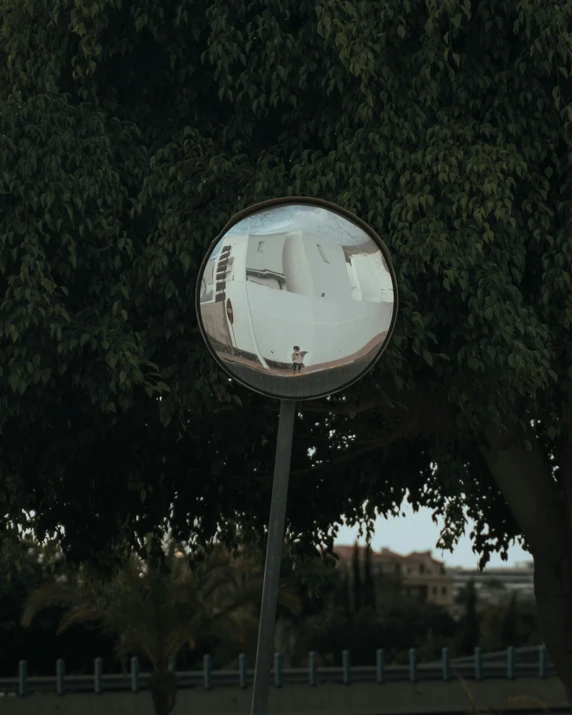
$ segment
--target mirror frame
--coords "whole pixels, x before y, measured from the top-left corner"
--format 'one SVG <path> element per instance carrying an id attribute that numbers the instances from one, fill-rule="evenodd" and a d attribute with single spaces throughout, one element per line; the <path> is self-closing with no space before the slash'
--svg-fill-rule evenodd
<path id="1" fill-rule="evenodd" d="M 397 279 L 390 252 L 381 238 L 370 226 L 350 211 L 328 201 L 314 198 L 293 196 L 276 198 L 254 204 L 236 213 L 227 223 L 213 241 L 209 245 L 200 266 L 195 289 L 195 308 L 199 330 L 209 352 L 217 364 L 225 374 L 238 384 L 255 393 L 274 399 L 301 402 L 319 399 L 341 392 L 357 382 L 375 365 L 385 350 L 391 339 L 397 319 L 399 303 Z M 391 321 L 385 340 L 369 365 L 356 376 L 341 385 L 334 390 L 306 397 L 285 397 L 258 389 L 248 384 L 237 377 L 230 371 L 211 345 L 210 341 L 203 324 L 200 307 L 200 290 L 202 278 L 211 253 L 227 232 L 236 224 L 254 214 L 267 209 L 294 204 L 300 204 L 325 209 L 344 218 L 363 230 L 376 244 L 381 251 L 390 273 L 394 292 L 394 308 Z"/>

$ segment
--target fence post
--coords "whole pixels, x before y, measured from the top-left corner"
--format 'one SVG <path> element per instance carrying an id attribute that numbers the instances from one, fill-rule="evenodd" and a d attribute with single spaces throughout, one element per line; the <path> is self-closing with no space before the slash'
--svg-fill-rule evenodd
<path id="1" fill-rule="evenodd" d="M 282 653 L 276 652 L 274 656 L 274 684 L 277 688 L 282 686 Z"/>
<path id="2" fill-rule="evenodd" d="M 65 663 L 63 659 L 58 659 L 56 662 L 56 689 L 58 695 L 65 695 L 65 681 L 64 683 L 65 675 Z"/>
<path id="3" fill-rule="evenodd" d="M 351 670 L 350 653 L 347 649 L 342 652 L 343 682 L 345 686 L 351 684 Z"/>
<path id="4" fill-rule="evenodd" d="M 206 654 L 203 658 L 204 680 L 204 685 L 205 689 L 210 690 L 212 687 L 212 660 L 210 655 Z"/>
<path id="5" fill-rule="evenodd" d="M 131 689 L 133 693 L 139 692 L 140 684 L 139 674 L 140 672 L 139 663 L 139 659 L 136 655 L 131 658 Z"/>
<path id="6" fill-rule="evenodd" d="M 246 655 L 242 652 L 239 656 L 239 684 L 240 688 L 245 689 L 247 686 L 247 670 Z"/>
<path id="7" fill-rule="evenodd" d="M 385 663 L 384 650 L 379 648 L 376 652 L 376 679 L 378 684 L 384 684 L 384 679 Z"/>
<path id="8" fill-rule="evenodd" d="M 482 651 L 480 647 L 476 647 L 474 651 L 475 667 L 475 680 L 479 681 L 483 679 L 483 666 Z"/>
<path id="9" fill-rule="evenodd" d="M 27 694 L 27 660 L 19 660 L 18 677 L 18 693 L 19 697 L 25 697 Z"/>
<path id="10" fill-rule="evenodd" d="M 539 648 L 539 678 L 543 679 L 547 678 L 547 651 L 545 645 L 541 645 Z"/>
<path id="11" fill-rule="evenodd" d="M 315 687 L 317 683 L 316 682 L 316 653 L 313 651 L 309 653 L 309 685 Z"/>
<path id="12" fill-rule="evenodd" d="M 409 650 L 410 682 L 417 682 L 418 678 L 418 660 L 417 651 L 414 647 Z"/>
<path id="13" fill-rule="evenodd" d="M 514 680 L 516 675 L 515 672 L 515 648 L 511 646 L 507 648 L 507 679 Z"/>
<path id="14" fill-rule="evenodd" d="M 451 678 L 450 663 L 450 651 L 448 647 L 444 647 L 442 650 L 442 660 L 443 680 L 448 682 Z"/>
<path id="15" fill-rule="evenodd" d="M 98 694 L 102 694 L 102 658 L 99 657 L 94 659 L 94 693 Z"/>

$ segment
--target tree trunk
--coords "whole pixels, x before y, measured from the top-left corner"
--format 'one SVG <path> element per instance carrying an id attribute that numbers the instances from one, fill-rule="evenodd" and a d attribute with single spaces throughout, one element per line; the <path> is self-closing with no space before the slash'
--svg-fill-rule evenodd
<path id="1" fill-rule="evenodd" d="M 572 706 L 572 565 L 570 531 L 570 500 L 558 492 L 548 464 L 532 431 L 528 439 L 533 449 L 527 450 L 518 444 L 508 432 L 491 428 L 486 435 L 489 444 L 481 449 L 491 473 L 520 527 L 534 558 L 534 582 L 537 611 L 545 643 L 555 668 L 565 687 L 569 702 Z M 566 488 L 566 481 L 571 488 L 569 449 L 566 455 L 562 454 L 559 461 Z"/>
<path id="2" fill-rule="evenodd" d="M 173 710 L 176 700 L 176 688 L 177 690 L 176 676 L 172 673 L 168 671 L 159 671 L 151 674 L 150 679 L 150 687 L 152 696 L 155 715 L 168 715 Z"/>

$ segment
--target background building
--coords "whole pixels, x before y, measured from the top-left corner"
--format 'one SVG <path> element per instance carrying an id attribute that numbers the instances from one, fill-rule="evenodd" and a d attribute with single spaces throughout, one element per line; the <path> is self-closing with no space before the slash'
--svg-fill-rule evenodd
<path id="1" fill-rule="evenodd" d="M 444 563 L 433 558 L 431 550 L 420 552 L 413 552 L 404 556 L 391 551 L 383 547 L 380 552 L 372 552 L 371 557 L 372 571 L 374 578 L 389 574 L 399 577 L 401 584 L 401 592 L 403 597 L 409 599 L 416 599 L 441 605 L 450 610 L 453 606 L 453 579 L 451 574 L 446 568 Z M 341 562 L 348 566 L 351 562 L 354 550 L 354 546 L 337 546 L 334 550 L 338 555 Z M 366 547 L 358 547 L 362 563 L 365 556 Z M 383 577 L 375 580 L 379 587 L 383 587 Z"/>
<path id="2" fill-rule="evenodd" d="M 519 601 L 534 600 L 534 566 L 532 561 L 522 563 L 512 567 L 487 567 L 481 573 L 476 569 L 465 569 L 460 567 L 449 569 L 453 579 L 453 590 L 455 598 L 464 589 L 470 580 L 474 581 L 478 606 L 484 607 L 489 604 L 499 604 L 507 601 L 512 594 L 516 593 Z"/>

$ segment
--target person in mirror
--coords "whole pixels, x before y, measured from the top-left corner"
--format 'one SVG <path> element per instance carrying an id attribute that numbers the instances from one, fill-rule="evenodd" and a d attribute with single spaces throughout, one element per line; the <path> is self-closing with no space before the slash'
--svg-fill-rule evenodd
<path id="1" fill-rule="evenodd" d="M 301 351 L 299 346 L 293 346 L 293 352 L 291 358 L 294 372 L 300 372 L 303 367 L 304 367 L 303 363 L 305 355 L 310 351 Z"/>

